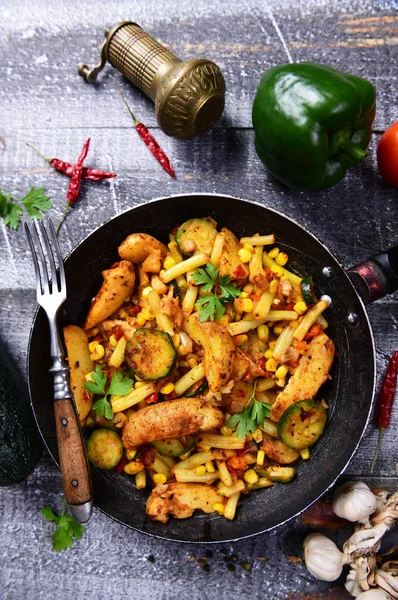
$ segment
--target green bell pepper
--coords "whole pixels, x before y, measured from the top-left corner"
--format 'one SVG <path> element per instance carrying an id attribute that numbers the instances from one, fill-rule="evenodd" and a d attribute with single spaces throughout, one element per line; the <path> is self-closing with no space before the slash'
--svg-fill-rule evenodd
<path id="1" fill-rule="evenodd" d="M 296 63 L 277 66 L 265 72 L 259 84 L 253 105 L 252 117 L 255 134 L 255 144 L 258 155 L 272 174 L 286 185 L 295 189 L 316 191 L 333 186 L 343 178 L 347 169 L 362 161 L 367 155 L 365 150 L 371 138 L 371 128 L 375 114 L 375 87 L 368 81 L 360 77 L 347 74 L 325 65 L 309 63 Z"/>

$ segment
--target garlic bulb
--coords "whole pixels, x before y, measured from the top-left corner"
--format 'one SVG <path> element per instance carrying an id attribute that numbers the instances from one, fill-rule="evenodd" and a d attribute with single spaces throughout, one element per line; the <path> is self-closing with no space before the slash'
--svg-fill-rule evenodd
<path id="1" fill-rule="evenodd" d="M 392 596 L 387 592 L 381 588 L 377 587 L 379 588 L 374 588 L 367 591 L 363 592 L 358 596 L 357 595 L 357 600 L 392 600 Z"/>
<path id="2" fill-rule="evenodd" d="M 352 522 L 361 522 L 365 520 L 377 510 L 377 498 L 371 491 L 367 485 L 363 482 L 346 482 L 337 488 L 333 496 L 332 507 L 335 514 L 340 517 L 348 520 Z"/>
<path id="3" fill-rule="evenodd" d="M 328 581 L 334 581 L 341 575 L 345 559 L 343 553 L 339 550 L 334 542 L 323 534 L 315 533 L 311 533 L 304 539 L 304 555 L 306 567 L 313 576 L 321 580 Z"/>

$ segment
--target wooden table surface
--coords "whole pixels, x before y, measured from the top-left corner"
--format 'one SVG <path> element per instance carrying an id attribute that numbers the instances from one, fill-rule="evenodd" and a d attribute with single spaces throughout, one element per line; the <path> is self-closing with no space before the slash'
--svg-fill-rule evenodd
<path id="1" fill-rule="evenodd" d="M 60 241 L 64 255 L 100 224 L 123 210 L 160 196 L 191 192 L 217 192 L 247 197 L 273 207 L 305 224 L 332 252 L 345 268 L 364 260 L 373 253 L 397 243 L 398 192 L 384 184 L 377 170 L 376 149 L 381 133 L 398 118 L 398 6 L 396 0 L 375 1 L 367 0 L 255 0 L 212 2 L 205 0 L 166 2 L 158 0 L 81 1 L 3 0 L 0 6 L 0 189 L 21 197 L 33 186 L 46 188 L 54 204 L 49 215 L 57 221 L 64 207 L 68 179 L 54 171 L 25 145 L 29 141 L 46 154 L 74 162 L 87 136 L 92 138 L 88 164 L 117 172 L 118 179 L 103 183 L 84 182 L 80 198 L 61 230 Z M 298 519 L 269 533 L 245 541 L 210 547 L 169 543 L 133 532 L 96 510 L 83 538 L 65 553 L 55 554 L 46 535 L 51 529 L 39 513 L 43 505 L 59 506 L 62 489 L 59 471 L 46 453 L 32 476 L 22 485 L 0 489 L 0 597 L 13 600 L 134 598 L 138 600 L 183 598 L 318 599 L 347 597 L 329 584 L 313 580 L 300 560 L 302 539 L 309 529 Z M 291 60 L 322 62 L 368 78 L 377 88 L 377 111 L 368 158 L 332 189 L 317 193 L 299 193 L 283 187 L 267 173 L 254 152 L 251 105 L 262 72 L 271 66 Z M 128 19 L 134 20 L 183 59 L 205 56 L 217 62 L 225 77 L 227 88 L 225 113 L 210 134 L 187 142 L 166 137 L 157 127 L 152 103 L 108 65 L 95 86 L 86 84 L 77 74 L 77 63 L 96 64 L 104 29 Z M 35 309 L 33 269 L 22 226 L 15 232 L 0 226 L 0 336 L 21 368 L 25 370 L 29 332 Z M 373 480 L 367 477 L 378 434 L 371 424 L 346 474 L 396 489 L 398 404 L 386 433 Z M 389 357 L 397 345 L 398 309 L 395 295 L 368 307 L 377 353 L 378 387 Z M 176 182 L 163 172 L 138 138 L 112 82 L 119 82 L 139 118 L 151 128 L 171 159 L 178 178 Z M 206 556 L 209 572 L 196 559 Z M 245 561 L 252 563 L 249 572 L 240 565 Z"/>

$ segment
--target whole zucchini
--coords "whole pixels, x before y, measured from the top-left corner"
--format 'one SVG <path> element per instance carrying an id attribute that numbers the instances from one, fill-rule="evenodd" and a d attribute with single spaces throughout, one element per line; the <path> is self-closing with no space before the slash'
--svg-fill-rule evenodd
<path id="1" fill-rule="evenodd" d="M 32 472 L 42 453 L 42 444 L 27 396 L 27 391 L 21 375 L 7 353 L 4 345 L 0 340 L 0 486 L 7 486 L 21 482 Z"/>

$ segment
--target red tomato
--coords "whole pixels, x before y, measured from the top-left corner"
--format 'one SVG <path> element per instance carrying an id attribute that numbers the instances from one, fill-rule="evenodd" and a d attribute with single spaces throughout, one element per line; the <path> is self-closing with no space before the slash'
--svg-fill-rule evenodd
<path id="1" fill-rule="evenodd" d="M 377 157 L 379 169 L 382 176 L 388 183 L 395 187 L 398 187 L 398 121 L 390 126 L 382 136 L 379 143 L 377 151 Z"/>

